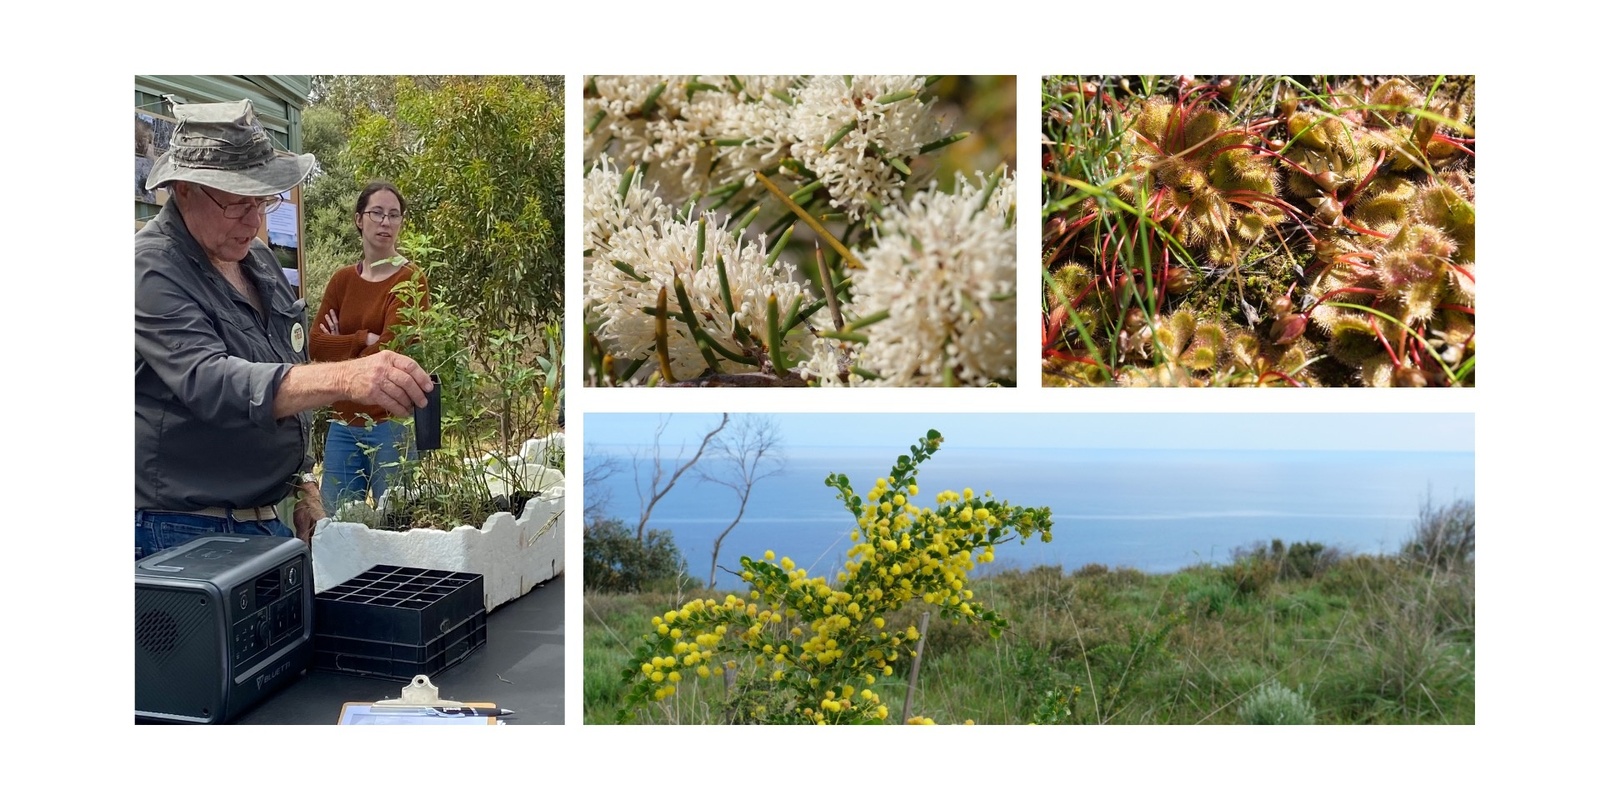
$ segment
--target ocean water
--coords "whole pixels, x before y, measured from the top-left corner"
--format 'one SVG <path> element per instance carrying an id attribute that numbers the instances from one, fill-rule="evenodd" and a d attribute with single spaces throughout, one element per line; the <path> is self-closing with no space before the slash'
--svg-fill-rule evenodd
<path id="1" fill-rule="evenodd" d="M 939 490 L 971 488 L 1017 505 L 1049 506 L 1054 520 L 1054 542 L 1017 541 L 996 549 L 996 560 L 986 571 L 1057 563 L 1069 571 L 1090 563 L 1132 567 L 1148 572 L 1171 572 L 1192 564 L 1228 562 L 1234 549 L 1273 539 L 1322 542 L 1350 553 L 1393 553 L 1409 537 L 1421 502 L 1430 494 L 1435 504 L 1474 498 L 1473 453 L 1097 450 L 948 448 L 937 453 L 918 475 L 919 504 L 931 504 Z M 843 472 L 862 494 L 894 462 L 896 452 L 789 447 L 785 472 L 757 484 L 743 519 L 724 542 L 718 566 L 736 569 L 739 555 L 757 557 L 768 548 L 817 574 L 831 574 L 843 563 L 854 521 L 824 481 L 829 472 Z M 737 512 L 737 498 L 729 488 L 685 477 L 654 510 L 648 527 L 671 530 L 692 575 L 703 581 L 709 576 L 711 543 Z M 614 454 L 624 469 L 584 492 L 608 497 L 607 513 L 633 524 L 639 516 L 638 490 L 626 454 Z M 723 572 L 717 580 L 725 586 L 738 579 Z"/>

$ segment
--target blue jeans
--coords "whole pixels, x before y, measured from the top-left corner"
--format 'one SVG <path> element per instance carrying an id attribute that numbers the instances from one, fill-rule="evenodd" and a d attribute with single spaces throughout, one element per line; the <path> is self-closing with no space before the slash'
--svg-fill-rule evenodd
<path id="1" fill-rule="evenodd" d="M 327 512 L 331 514 L 352 501 L 365 501 L 369 491 L 374 499 L 381 498 L 393 478 L 398 474 L 403 453 L 407 462 L 416 459 L 411 439 L 402 422 L 387 420 L 364 427 L 357 427 L 334 421 L 330 423 L 326 439 L 323 472 L 320 488 Z"/>
<path id="2" fill-rule="evenodd" d="M 200 515 L 169 512 L 136 511 L 136 560 L 166 549 L 187 543 L 200 537 L 233 534 L 294 537 L 293 529 L 281 520 L 243 521 Z"/>

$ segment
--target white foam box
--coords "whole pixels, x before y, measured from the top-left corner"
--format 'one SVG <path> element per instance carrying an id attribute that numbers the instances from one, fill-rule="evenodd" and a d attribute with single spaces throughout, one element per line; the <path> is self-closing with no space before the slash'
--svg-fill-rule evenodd
<path id="1" fill-rule="evenodd" d="M 312 555 L 315 589 L 319 592 L 340 584 L 379 564 L 482 574 L 484 578 L 485 608 L 491 610 L 564 572 L 564 478 L 552 469 L 541 476 L 542 492 L 527 503 L 520 516 L 502 512 L 491 515 L 481 529 L 463 525 L 452 530 L 414 529 L 407 531 L 374 530 L 360 523 L 323 520 L 312 539 Z"/>

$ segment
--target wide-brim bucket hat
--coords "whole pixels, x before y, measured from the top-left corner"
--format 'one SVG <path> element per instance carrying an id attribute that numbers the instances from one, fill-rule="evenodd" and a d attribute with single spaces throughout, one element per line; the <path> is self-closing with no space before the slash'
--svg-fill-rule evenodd
<path id="1" fill-rule="evenodd" d="M 312 154 L 294 155 L 279 153 L 254 112 L 252 102 L 246 99 L 237 102 L 183 104 L 173 109 L 177 122 L 167 151 L 157 158 L 146 180 L 146 189 L 153 190 L 172 181 L 187 181 L 242 196 L 257 197 L 281 194 L 302 182 L 316 164 Z"/>

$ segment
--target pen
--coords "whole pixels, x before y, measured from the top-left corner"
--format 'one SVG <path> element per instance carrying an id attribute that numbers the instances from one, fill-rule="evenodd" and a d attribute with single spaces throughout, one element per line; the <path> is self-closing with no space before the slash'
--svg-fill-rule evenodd
<path id="1" fill-rule="evenodd" d="M 440 716 L 481 717 L 500 717 L 512 715 L 516 712 L 507 709 L 497 708 L 462 707 L 432 707 L 428 709 L 429 713 Z"/>
<path id="2" fill-rule="evenodd" d="M 370 707 L 371 713 L 427 715 L 451 717 L 487 717 L 506 716 L 516 713 L 508 709 L 494 708 L 460 707 L 398 706 L 388 706 L 374 705 Z"/>

